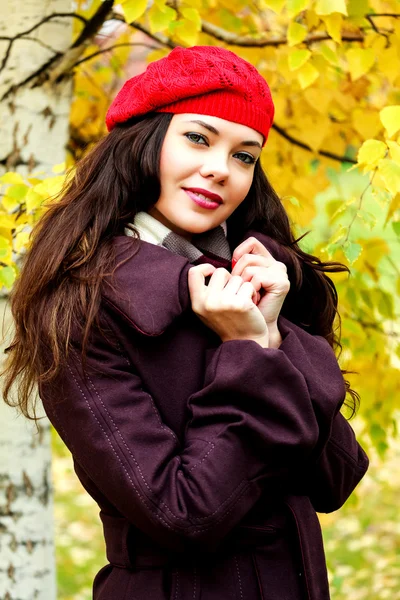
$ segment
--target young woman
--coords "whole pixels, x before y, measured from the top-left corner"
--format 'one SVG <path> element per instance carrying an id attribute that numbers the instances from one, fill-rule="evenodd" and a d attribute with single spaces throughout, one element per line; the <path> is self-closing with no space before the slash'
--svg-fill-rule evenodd
<path id="1" fill-rule="evenodd" d="M 82 160 L 61 199 L 51 205 L 37 228 L 12 300 L 16 331 L 6 370 L 6 399 L 12 383 L 19 380 L 19 407 L 28 417 L 30 392 L 37 383 L 46 413 L 73 455 L 76 474 L 101 509 L 108 561 L 95 578 L 92 596 L 97 600 L 327 600 L 329 595 L 322 539 L 316 511 L 333 512 L 344 503 L 366 471 L 369 462 L 340 410 L 348 388 L 333 352 L 338 345 L 333 329 L 337 300 L 335 287 L 325 273 L 346 269 L 341 265 L 324 263 L 300 250 L 291 232 L 286 213 L 261 168 L 259 157 L 272 123 L 274 110 L 268 85 L 254 67 L 228 50 L 216 47 L 175 48 L 167 57 L 149 65 L 145 73 L 128 80 L 108 110 L 107 123 L 110 133 Z"/>

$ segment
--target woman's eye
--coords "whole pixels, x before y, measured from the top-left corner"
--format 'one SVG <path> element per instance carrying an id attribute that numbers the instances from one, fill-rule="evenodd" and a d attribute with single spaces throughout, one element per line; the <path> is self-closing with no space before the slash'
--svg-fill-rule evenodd
<path id="1" fill-rule="evenodd" d="M 239 160 L 240 160 L 246 164 L 253 164 L 257 161 L 256 160 L 252 155 L 245 153 L 238 153 L 234 156 L 240 157 Z"/>
<path id="2" fill-rule="evenodd" d="M 188 132 L 190 133 L 186 133 L 185 135 L 190 141 L 201 145 L 206 144 L 206 140 L 204 136 L 200 134 L 196 133 Z"/>

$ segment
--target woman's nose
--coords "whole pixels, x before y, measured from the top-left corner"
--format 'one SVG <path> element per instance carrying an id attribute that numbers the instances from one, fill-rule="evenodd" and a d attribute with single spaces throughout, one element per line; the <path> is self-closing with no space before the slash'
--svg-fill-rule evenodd
<path id="1" fill-rule="evenodd" d="M 228 163 L 226 157 L 220 156 L 218 157 L 214 155 L 213 157 L 208 157 L 208 160 L 202 166 L 200 170 L 201 175 L 206 178 L 212 178 L 216 181 L 222 181 L 226 180 L 229 176 L 229 170 Z"/>

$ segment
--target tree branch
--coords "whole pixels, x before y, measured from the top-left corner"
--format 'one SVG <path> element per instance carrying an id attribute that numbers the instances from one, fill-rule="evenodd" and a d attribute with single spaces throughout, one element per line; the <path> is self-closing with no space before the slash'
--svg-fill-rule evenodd
<path id="1" fill-rule="evenodd" d="M 272 39 L 268 36 L 264 36 L 257 38 L 250 36 L 240 36 L 206 21 L 202 21 L 201 30 L 205 33 L 225 43 L 232 45 L 244 47 L 264 47 L 271 46 L 275 47 L 281 45 L 286 45 L 288 42 L 286 37 L 281 37 L 276 39 Z M 326 32 L 321 32 L 308 35 L 303 41 L 303 43 L 308 45 L 325 40 L 333 39 Z M 342 36 L 343 41 L 355 42 L 356 41 L 362 42 L 364 38 L 363 34 L 353 33 L 349 33 Z"/>
<path id="2" fill-rule="evenodd" d="M 57 83 L 66 73 L 70 73 L 72 67 L 77 61 L 84 51 L 88 42 L 99 30 L 106 19 L 114 3 L 114 0 L 104 0 L 92 18 L 88 20 L 74 13 L 55 13 L 47 17 L 37 24 L 27 32 L 20 33 L 13 40 L 32 31 L 45 22 L 60 16 L 75 16 L 83 21 L 85 25 L 78 37 L 64 53 L 58 53 L 52 57 L 45 63 L 22 81 L 10 87 L 3 95 L 0 101 L 2 101 L 19 88 L 24 86 L 30 83 L 34 87 L 40 85 L 46 81 Z"/>
<path id="3" fill-rule="evenodd" d="M 87 21 L 84 27 L 78 37 L 72 45 L 71 48 L 75 48 L 83 44 L 94 36 L 102 26 L 110 12 L 114 4 L 114 0 L 103 0 L 98 9 L 91 19 Z"/>
<path id="4" fill-rule="evenodd" d="M 346 162 L 354 164 L 358 164 L 356 160 L 335 154 L 328 151 L 321 150 L 315 151 L 309 146 L 303 142 L 295 138 L 289 134 L 281 127 L 273 123 L 272 129 L 274 129 L 284 138 L 291 143 L 308 151 L 312 153 L 316 153 L 320 155 L 342 163 L 342 162 Z"/>
<path id="5" fill-rule="evenodd" d="M 53 53 L 54 54 L 59 54 L 59 52 L 55 49 L 47 44 L 41 40 L 37 38 L 25 36 L 22 38 L 21 39 L 30 41 L 34 42 L 38 44 L 47 50 Z"/>
<path id="6" fill-rule="evenodd" d="M 131 23 L 130 22 L 129 26 L 146 34 L 150 38 L 162 45 L 168 47 L 172 49 L 181 45 L 174 42 L 168 37 L 161 34 L 153 34 L 146 28 L 141 24 L 135 21 Z"/>
<path id="7" fill-rule="evenodd" d="M 393 331 L 389 332 L 385 331 L 375 323 L 373 322 L 368 322 L 355 318 L 351 317 L 349 318 L 353 320 L 360 324 L 362 328 L 367 329 L 369 329 L 375 331 L 380 334 L 389 337 L 398 338 L 400 337 L 400 333 Z"/>
<path id="8" fill-rule="evenodd" d="M 80 15 L 76 13 L 53 13 L 47 16 L 42 19 L 37 23 L 27 30 L 20 33 L 13 37 L 1 37 L 0 40 L 4 40 L 9 41 L 9 45 L 7 49 L 3 58 L 2 64 L 0 66 L 0 73 L 5 67 L 7 62 L 14 42 L 18 39 L 24 37 L 28 35 L 34 31 L 39 27 L 45 23 L 55 18 L 75 18 L 82 21 L 86 26 L 87 22 L 87 19 Z"/>
<path id="9" fill-rule="evenodd" d="M 79 65 L 87 61 L 92 59 L 97 56 L 102 54 L 113 50 L 120 47 L 137 46 L 145 47 L 151 50 L 156 50 L 160 48 L 159 46 L 153 46 L 149 44 L 141 43 L 118 43 L 113 45 L 95 52 L 77 61 L 71 68 L 75 68 Z"/>

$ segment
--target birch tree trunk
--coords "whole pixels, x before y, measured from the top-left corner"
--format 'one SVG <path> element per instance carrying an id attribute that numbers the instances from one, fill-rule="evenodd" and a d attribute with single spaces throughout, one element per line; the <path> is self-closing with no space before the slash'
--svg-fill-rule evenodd
<path id="1" fill-rule="evenodd" d="M 69 111 L 72 91 L 70 78 L 63 78 L 59 84 L 48 80 L 41 81 L 41 75 L 47 65 L 56 56 L 62 56 L 71 44 L 72 30 L 72 18 L 64 13 L 72 13 L 72 2 L 68 0 L 2 0 L 2 18 L 0 22 L 0 171 L 15 170 L 26 173 L 35 170 L 49 171 L 53 165 L 64 161 L 68 132 Z M 54 600 L 56 596 L 50 440 L 49 422 L 41 419 L 39 435 L 34 425 L 11 409 L 0 400 L 0 598 L 6 600 Z M 0 303 L 0 318 L 10 322 L 9 310 L 5 308 L 6 301 L 3 297 Z"/>

